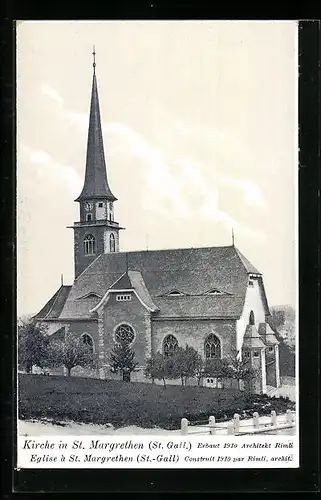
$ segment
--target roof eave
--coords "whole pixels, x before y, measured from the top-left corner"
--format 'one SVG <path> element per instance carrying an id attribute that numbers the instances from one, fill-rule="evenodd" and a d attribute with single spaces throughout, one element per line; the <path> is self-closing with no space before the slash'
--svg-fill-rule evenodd
<path id="1" fill-rule="evenodd" d="M 100 194 L 88 194 L 80 195 L 73 201 L 78 202 L 85 201 L 89 200 L 98 199 L 110 201 L 117 201 L 118 199 L 111 193 L 109 194 L 102 195 Z"/>

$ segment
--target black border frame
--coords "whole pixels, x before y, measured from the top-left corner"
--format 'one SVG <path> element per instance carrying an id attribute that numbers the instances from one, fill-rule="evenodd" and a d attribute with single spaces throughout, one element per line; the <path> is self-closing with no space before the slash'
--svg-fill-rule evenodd
<path id="1" fill-rule="evenodd" d="M 15 342 L 16 304 L 16 254 L 15 214 L 16 208 L 15 190 L 16 184 L 15 155 L 15 19 L 75 19 L 75 15 L 67 16 L 67 5 L 63 6 L 65 16 L 51 17 L 41 10 L 43 3 L 34 10 L 35 4 L 27 2 L 11 9 L 3 23 L 2 37 L 2 73 L 1 84 L 2 101 L 2 176 L 0 205 L 6 232 L 1 245 L 1 293 L 3 318 L 6 326 L 2 331 L 3 349 L 1 353 L 2 369 L 1 383 L 2 409 L 2 455 L 3 475 L 2 490 L 7 494 L 32 493 L 31 497 L 40 492 L 98 493 L 155 492 L 217 493 L 242 492 L 320 492 L 320 365 L 319 361 L 320 345 L 319 333 L 320 329 L 320 240 L 321 218 L 320 191 L 320 24 L 317 20 L 301 21 L 299 28 L 299 62 L 300 68 L 299 95 L 300 151 L 299 164 L 299 222 L 300 344 L 300 469 L 256 469 L 146 470 L 142 469 L 66 470 L 25 469 L 12 471 L 15 464 L 15 432 L 16 376 L 12 369 L 15 365 L 15 351 L 11 350 Z M 142 11 L 136 6 L 114 5 L 105 9 L 109 15 L 101 19 L 214 19 L 208 9 L 201 6 L 162 7 L 157 0 L 154 4 L 146 4 Z M 91 16 L 77 16 L 77 19 L 91 19 Z"/>

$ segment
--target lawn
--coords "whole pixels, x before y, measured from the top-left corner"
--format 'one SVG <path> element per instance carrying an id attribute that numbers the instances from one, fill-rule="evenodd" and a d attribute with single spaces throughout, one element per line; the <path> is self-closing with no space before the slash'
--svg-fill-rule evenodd
<path id="1" fill-rule="evenodd" d="M 131 425 L 149 428 L 156 427 L 167 429 L 179 429 L 181 417 L 185 417 L 192 421 L 207 420 L 210 415 L 214 415 L 218 421 L 231 418 L 235 412 L 248 416 L 257 411 L 261 414 L 268 414 L 273 408 L 278 413 L 283 413 L 287 408 L 294 409 L 294 403 L 282 398 L 277 399 L 266 396 L 252 395 L 233 389 L 216 389 L 187 386 L 168 386 L 165 390 L 162 386 L 145 383 L 129 383 L 121 381 L 101 380 L 86 378 L 19 374 L 18 387 L 19 419 L 50 419 L 54 421 L 71 420 L 78 422 L 100 424 L 112 423 L 116 428 Z"/>

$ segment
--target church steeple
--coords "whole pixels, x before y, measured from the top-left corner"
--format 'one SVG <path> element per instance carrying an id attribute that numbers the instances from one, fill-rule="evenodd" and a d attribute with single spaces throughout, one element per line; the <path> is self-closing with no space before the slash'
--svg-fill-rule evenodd
<path id="1" fill-rule="evenodd" d="M 101 124 L 100 110 L 96 74 L 95 69 L 96 65 L 95 58 L 96 53 L 94 48 L 93 55 L 93 75 L 89 123 L 88 132 L 86 165 L 85 178 L 83 188 L 81 193 L 75 201 L 82 201 L 92 199 L 107 199 L 111 201 L 116 201 L 117 199 L 113 194 L 108 184 L 105 159 L 103 138 Z"/>
<path id="2" fill-rule="evenodd" d="M 99 254 L 119 252 L 119 231 L 122 229 L 114 219 L 114 203 L 117 199 L 113 194 L 108 184 L 99 104 L 96 74 L 95 48 L 93 54 L 93 75 L 89 122 L 87 145 L 86 168 L 83 188 L 80 195 L 75 201 L 79 202 L 80 208 L 80 221 L 74 223 L 74 242 L 75 274 L 76 278 Z"/>

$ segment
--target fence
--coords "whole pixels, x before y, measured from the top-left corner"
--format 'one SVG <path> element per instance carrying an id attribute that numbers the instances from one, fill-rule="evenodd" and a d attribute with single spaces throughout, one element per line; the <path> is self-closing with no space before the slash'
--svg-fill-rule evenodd
<path id="1" fill-rule="evenodd" d="M 260 418 L 257 412 L 254 413 L 252 419 L 240 420 L 240 415 L 235 413 L 232 421 L 228 422 L 217 423 L 214 416 L 210 416 L 208 422 L 200 425 L 195 421 L 192 425 L 185 417 L 181 421 L 181 435 L 199 435 L 203 434 L 220 435 L 233 435 L 237 436 L 258 434 L 285 429 L 290 429 L 295 427 L 295 413 L 290 410 L 287 410 L 285 415 L 277 416 L 274 409 L 268 417 L 265 416 Z"/>

